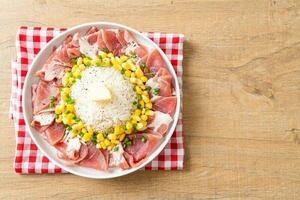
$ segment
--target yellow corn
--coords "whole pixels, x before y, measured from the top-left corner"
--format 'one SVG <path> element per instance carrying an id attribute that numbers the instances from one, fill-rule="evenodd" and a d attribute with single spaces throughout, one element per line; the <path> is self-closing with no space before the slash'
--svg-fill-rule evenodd
<path id="1" fill-rule="evenodd" d="M 128 70 L 125 71 L 125 76 L 130 77 L 131 76 L 131 72 Z"/>
<path id="2" fill-rule="evenodd" d="M 114 55 L 112 53 L 108 53 L 107 56 L 108 58 L 112 58 Z"/>
<path id="3" fill-rule="evenodd" d="M 137 120 L 135 119 L 131 119 L 131 123 L 134 124 L 138 123 L 137 122 Z"/>
<path id="4" fill-rule="evenodd" d="M 62 78 L 62 84 L 64 87 L 68 85 L 69 84 L 68 80 L 70 79 L 65 76 Z"/>
<path id="5" fill-rule="evenodd" d="M 89 58 L 85 57 L 84 59 L 83 57 L 83 64 L 87 66 L 90 66 L 91 64 L 91 60 Z"/>
<path id="6" fill-rule="evenodd" d="M 138 67 L 135 72 L 136 76 L 139 78 L 141 78 L 143 75 L 143 71 Z"/>
<path id="7" fill-rule="evenodd" d="M 127 121 L 129 122 L 126 122 L 126 129 L 132 129 L 132 127 L 133 127 L 131 122 Z"/>
<path id="8" fill-rule="evenodd" d="M 101 144 L 97 143 L 99 144 L 96 144 L 96 148 L 99 148 L 97 149 L 101 148 Z"/>
<path id="9" fill-rule="evenodd" d="M 62 104 L 58 104 L 55 108 L 55 114 L 62 114 L 60 113 L 64 112 L 64 106 Z"/>
<path id="10" fill-rule="evenodd" d="M 142 100 L 140 100 L 139 103 L 142 108 L 145 106 L 145 102 Z"/>
<path id="11" fill-rule="evenodd" d="M 146 103 L 146 108 L 152 109 L 152 104 L 153 103 L 150 102 Z"/>
<path id="12" fill-rule="evenodd" d="M 121 133 L 121 127 L 120 126 L 116 126 L 115 128 L 114 126 L 114 133 L 118 135 L 119 134 Z"/>
<path id="13" fill-rule="evenodd" d="M 141 118 L 143 121 L 147 121 L 148 118 L 147 115 L 142 115 Z"/>
<path id="14" fill-rule="evenodd" d="M 144 95 L 142 95 L 142 98 L 145 103 L 149 103 L 150 101 L 148 97 Z"/>
<path id="15" fill-rule="evenodd" d="M 68 81 L 68 84 L 72 85 L 75 79 L 72 77 L 70 77 Z"/>
<path id="16" fill-rule="evenodd" d="M 93 134 L 93 128 L 89 126 L 87 128 L 88 133 Z"/>
<path id="17" fill-rule="evenodd" d="M 146 76 L 142 76 L 141 79 L 143 83 L 144 81 L 144 83 L 148 81 L 146 80 L 148 80 Z"/>
<path id="18" fill-rule="evenodd" d="M 105 139 L 104 142 L 105 145 L 108 146 L 112 143 L 107 139 Z"/>
<path id="19" fill-rule="evenodd" d="M 86 128 L 82 128 L 81 132 L 85 134 L 86 132 L 87 134 L 87 132 Z"/>
<path id="20" fill-rule="evenodd" d="M 72 104 L 67 104 L 66 109 L 67 111 L 74 112 L 74 105 Z"/>
<path id="21" fill-rule="evenodd" d="M 82 57 L 79 57 L 77 60 L 77 65 L 81 65 L 83 60 L 82 61 Z"/>
<path id="22" fill-rule="evenodd" d="M 103 52 L 104 51 L 99 51 L 98 53 L 101 57 L 103 59 L 107 57 L 107 53 Z"/>
<path id="23" fill-rule="evenodd" d="M 104 58 L 103 61 L 104 66 L 106 66 L 106 67 L 111 65 L 110 60 L 109 58 Z"/>
<path id="24" fill-rule="evenodd" d="M 141 110 L 140 109 L 136 109 L 134 113 L 134 115 L 139 116 L 141 114 Z"/>
<path id="25" fill-rule="evenodd" d="M 137 123 L 137 126 L 136 127 L 138 131 L 140 131 L 144 129 L 144 127 L 143 123 Z"/>
<path id="26" fill-rule="evenodd" d="M 81 121 L 77 123 L 78 127 L 78 129 L 82 129 L 84 126 L 83 122 Z"/>
<path id="27" fill-rule="evenodd" d="M 97 140 L 99 141 L 103 141 L 104 139 L 104 137 L 102 133 L 98 133 L 97 136 Z"/>
<path id="28" fill-rule="evenodd" d="M 122 62 L 124 62 L 129 59 L 128 58 L 127 56 L 121 56 L 120 58 Z"/>
<path id="29" fill-rule="evenodd" d="M 150 116 L 151 116 L 155 113 L 151 110 L 146 110 L 145 115 Z"/>
<path id="30" fill-rule="evenodd" d="M 78 135 L 78 132 L 74 130 L 70 130 L 70 134 L 72 138 Z"/>
<path id="31" fill-rule="evenodd" d="M 131 77 L 130 80 L 130 82 L 134 84 L 135 82 L 136 84 L 136 78 L 135 77 Z"/>
<path id="32" fill-rule="evenodd" d="M 136 65 L 135 65 L 132 63 L 128 64 L 130 65 L 130 69 L 133 71 L 136 71 L 137 68 Z"/>
<path id="33" fill-rule="evenodd" d="M 88 132 L 83 135 L 83 140 L 86 141 L 90 141 L 91 137 L 92 137 L 93 133 Z"/>
<path id="34" fill-rule="evenodd" d="M 62 121 L 62 115 L 58 115 L 58 117 L 54 120 L 58 123 L 61 123 Z"/>
<path id="35" fill-rule="evenodd" d="M 119 57 L 115 57 L 115 60 L 117 64 L 121 64 L 122 62 L 122 61 Z"/>
<path id="36" fill-rule="evenodd" d="M 119 137 L 119 141 L 123 141 L 125 137 L 125 134 L 121 134 Z"/>
<path id="37" fill-rule="evenodd" d="M 115 139 L 113 139 L 112 138 L 111 143 L 115 145 L 116 144 L 119 142 Z"/>
<path id="38" fill-rule="evenodd" d="M 143 92 L 142 89 L 138 86 L 135 87 L 137 93 L 140 94 L 144 93 Z"/>

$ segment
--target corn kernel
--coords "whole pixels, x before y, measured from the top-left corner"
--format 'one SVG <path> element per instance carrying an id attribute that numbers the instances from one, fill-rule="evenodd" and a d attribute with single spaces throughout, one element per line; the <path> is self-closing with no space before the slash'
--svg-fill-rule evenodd
<path id="1" fill-rule="evenodd" d="M 119 140 L 122 141 L 124 140 L 125 136 L 125 134 L 121 134 L 119 137 Z"/>
<path id="2" fill-rule="evenodd" d="M 126 70 L 125 72 L 125 76 L 130 77 L 131 73 L 129 70 Z"/>
<path id="3" fill-rule="evenodd" d="M 119 142 L 115 139 L 113 139 L 112 138 L 111 143 L 115 145 L 116 144 Z"/>
<path id="4" fill-rule="evenodd" d="M 137 68 L 136 65 L 135 66 L 132 62 L 131 64 L 128 65 L 130 65 L 130 69 L 133 71 L 136 71 Z"/>
<path id="5" fill-rule="evenodd" d="M 82 128 L 81 132 L 85 134 L 86 132 L 87 134 L 87 132 L 86 128 Z"/>
<path id="6" fill-rule="evenodd" d="M 72 74 L 78 69 L 78 66 L 76 65 L 74 65 L 71 70 Z"/>
<path id="7" fill-rule="evenodd" d="M 79 57 L 77 60 L 77 65 L 81 65 L 83 60 L 82 61 L 82 57 Z"/>
<path id="8" fill-rule="evenodd" d="M 96 148 L 100 149 L 101 147 L 102 146 L 98 143 L 97 145 L 96 143 Z"/>
<path id="9" fill-rule="evenodd" d="M 131 134 L 132 133 L 132 129 L 128 129 L 126 130 L 125 131 L 126 134 Z"/>
<path id="10" fill-rule="evenodd" d="M 90 66 L 91 64 L 91 60 L 89 58 L 85 57 L 84 59 L 83 57 L 83 64 L 87 66 Z"/>
<path id="11" fill-rule="evenodd" d="M 67 111 L 74 112 L 74 105 L 72 104 L 67 104 L 66 109 Z"/>
<path id="12" fill-rule="evenodd" d="M 112 53 L 108 53 L 107 56 L 108 58 L 112 58 L 114 55 Z"/>
<path id="13" fill-rule="evenodd" d="M 62 84 L 64 87 L 68 85 L 69 84 L 68 80 L 70 79 L 65 76 L 62 78 Z"/>
<path id="14" fill-rule="evenodd" d="M 57 115 L 59 116 L 55 119 L 56 123 L 61 123 L 62 121 L 62 115 Z"/>
<path id="15" fill-rule="evenodd" d="M 74 124 L 73 126 L 72 124 L 72 129 L 75 130 L 79 130 L 79 128 L 78 124 Z"/>
<path id="16" fill-rule="evenodd" d="M 107 139 L 105 139 L 104 142 L 105 145 L 108 146 L 111 144 L 109 140 Z"/>
<path id="17" fill-rule="evenodd" d="M 64 112 L 64 106 L 60 104 L 58 104 L 55 108 L 55 114 L 62 114 L 60 113 Z"/>
<path id="18" fill-rule="evenodd" d="M 102 141 L 98 144 L 100 144 L 102 148 L 106 147 L 105 143 L 103 142 L 105 141 Z"/>
<path id="19" fill-rule="evenodd" d="M 78 129 L 82 129 L 84 126 L 83 122 L 81 121 L 77 123 L 78 127 Z"/>
<path id="20" fill-rule="evenodd" d="M 117 64 L 121 64 L 122 62 L 122 61 L 119 57 L 115 57 L 115 60 Z"/>
<path id="21" fill-rule="evenodd" d="M 104 51 L 100 51 L 99 50 L 98 55 L 100 55 L 102 59 L 106 58 L 107 57 L 107 53 L 103 52 Z"/>
<path id="22" fill-rule="evenodd" d="M 143 83 L 144 81 L 144 83 L 148 81 L 146 80 L 148 80 L 146 76 L 142 76 L 141 79 Z"/>
<path id="23" fill-rule="evenodd" d="M 135 72 L 136 76 L 139 78 L 141 78 L 143 75 L 143 71 L 139 68 L 137 68 Z"/>
<path id="24" fill-rule="evenodd" d="M 133 127 L 131 122 L 127 121 L 129 122 L 126 122 L 126 129 L 132 129 L 132 127 Z"/>
<path id="25" fill-rule="evenodd" d="M 69 132 L 72 138 L 78 135 L 78 132 L 74 130 L 70 130 Z"/>
<path id="26" fill-rule="evenodd" d="M 142 80 L 141 79 L 137 79 L 137 85 L 142 86 L 143 84 Z"/>
<path id="27" fill-rule="evenodd" d="M 116 63 L 117 64 L 113 64 L 113 67 L 117 70 L 121 70 L 122 68 L 120 64 Z"/>
<path id="28" fill-rule="evenodd" d="M 68 82 L 71 86 L 75 80 L 73 77 L 70 77 L 68 81 Z"/>
<path id="29" fill-rule="evenodd" d="M 128 60 L 128 57 L 126 56 L 121 56 L 120 58 L 122 62 L 124 62 Z"/>
<path id="30" fill-rule="evenodd" d="M 117 135 L 113 134 L 112 135 L 111 140 L 116 140 L 117 139 Z"/>
<path id="31" fill-rule="evenodd" d="M 147 121 L 148 118 L 147 115 L 142 115 L 141 118 L 143 121 Z"/>
<path id="32" fill-rule="evenodd" d="M 119 134 L 121 133 L 121 128 L 119 126 L 115 126 L 117 127 L 114 127 L 114 133 L 118 135 Z"/>
<path id="33" fill-rule="evenodd" d="M 134 115 L 139 116 L 141 114 L 141 110 L 140 109 L 136 109 L 134 113 Z"/>
<path id="34" fill-rule="evenodd" d="M 142 108 L 145 106 L 145 102 L 142 100 L 140 100 L 139 103 Z"/>
<path id="35" fill-rule="evenodd" d="M 153 103 L 150 102 L 146 103 L 146 108 L 152 109 L 152 104 Z"/>
<path id="36" fill-rule="evenodd" d="M 130 76 L 135 78 L 136 77 L 134 72 L 133 72 L 130 74 L 132 75 Z"/>
<path id="37" fill-rule="evenodd" d="M 111 65 L 110 60 L 109 58 L 104 58 L 103 61 L 103 66 L 105 66 L 106 67 Z"/>
<path id="38" fill-rule="evenodd" d="M 150 101 L 148 97 L 144 95 L 142 95 L 142 98 L 145 103 L 149 103 Z"/>
<path id="39" fill-rule="evenodd" d="M 130 80 L 130 82 L 134 84 L 134 82 L 135 84 L 137 79 L 135 77 L 131 77 Z"/>
<path id="40" fill-rule="evenodd" d="M 93 134 L 93 128 L 89 126 L 87 128 L 88 133 Z"/>
<path id="41" fill-rule="evenodd" d="M 137 122 L 137 120 L 135 119 L 131 119 L 131 123 L 134 124 L 138 123 Z"/>
<path id="42" fill-rule="evenodd" d="M 143 92 L 142 89 L 138 86 L 135 87 L 137 93 L 140 94 L 144 93 Z"/>
<path id="43" fill-rule="evenodd" d="M 87 132 L 89 133 L 85 133 L 83 136 L 83 140 L 86 141 L 90 141 L 93 134 L 94 133 Z"/>
<path id="44" fill-rule="evenodd" d="M 97 136 L 97 140 L 102 141 L 104 140 L 104 137 L 102 133 L 98 133 Z"/>
<path id="45" fill-rule="evenodd" d="M 144 128 L 144 127 L 143 123 L 137 123 L 136 129 L 139 131 L 143 130 Z"/>

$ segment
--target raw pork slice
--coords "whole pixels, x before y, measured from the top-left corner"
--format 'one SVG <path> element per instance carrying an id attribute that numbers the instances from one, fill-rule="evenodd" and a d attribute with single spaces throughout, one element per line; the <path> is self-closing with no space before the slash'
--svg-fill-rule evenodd
<path id="1" fill-rule="evenodd" d="M 149 68 L 152 73 L 156 73 L 160 68 L 165 67 L 165 63 L 163 59 L 158 51 L 158 50 L 154 49 L 156 50 L 154 50 L 149 54 L 146 62 L 146 66 Z"/>
<path id="2" fill-rule="evenodd" d="M 65 132 L 64 127 L 62 123 L 54 123 L 48 127 L 45 131 L 44 133 L 48 142 L 52 145 L 54 145 L 59 142 L 61 141 L 64 136 Z"/>
<path id="3" fill-rule="evenodd" d="M 55 144 L 55 147 L 58 151 L 58 157 L 64 160 L 68 163 L 70 164 L 74 164 L 79 162 L 86 158 L 88 154 L 88 148 L 86 144 L 84 144 L 80 143 L 79 138 L 74 138 L 64 142 L 62 142 Z"/>
<path id="4" fill-rule="evenodd" d="M 156 111 L 155 110 L 153 119 L 151 119 L 151 121 L 148 126 L 149 128 L 153 128 L 153 131 L 158 133 L 163 136 L 167 131 L 171 122 L 173 121 L 172 117 L 168 114 L 163 113 L 159 111 Z"/>
<path id="5" fill-rule="evenodd" d="M 124 150 L 120 142 L 117 146 L 112 149 L 110 153 L 111 153 L 109 164 L 109 167 L 120 167 L 122 169 L 128 169 L 130 167 L 127 162 L 123 154 L 124 154 Z"/>
<path id="6" fill-rule="evenodd" d="M 176 101 L 176 96 L 171 96 L 169 97 L 160 97 L 155 100 L 153 108 L 155 109 L 153 110 L 159 111 L 163 113 L 170 114 L 168 115 L 173 116 L 175 112 L 177 100 Z"/>
<path id="7" fill-rule="evenodd" d="M 147 133 L 143 134 L 139 134 L 133 135 L 130 136 L 132 143 L 132 145 L 126 148 L 125 147 L 125 151 L 124 155 L 127 160 L 127 161 L 133 168 L 133 164 L 134 166 L 142 160 L 154 149 L 161 138 L 161 136 L 155 134 Z"/>
<path id="8" fill-rule="evenodd" d="M 35 85 L 32 86 L 32 89 L 33 113 L 36 114 L 41 111 L 48 108 L 51 101 L 51 97 L 55 98 L 59 95 L 59 91 L 58 87 L 56 87 L 54 83 L 48 82 L 47 82 L 40 80 L 37 86 Z"/>
<path id="9" fill-rule="evenodd" d="M 97 149 L 95 145 L 91 144 L 89 144 L 88 147 L 88 154 L 85 159 L 84 158 L 81 162 L 77 163 L 81 166 L 92 168 L 99 170 L 106 170 L 108 169 L 109 155 L 107 151 L 105 150 L 101 150 Z"/>

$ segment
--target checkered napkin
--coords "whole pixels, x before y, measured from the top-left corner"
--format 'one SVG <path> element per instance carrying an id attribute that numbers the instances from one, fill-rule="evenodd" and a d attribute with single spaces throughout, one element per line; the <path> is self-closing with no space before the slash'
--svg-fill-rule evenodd
<path id="1" fill-rule="evenodd" d="M 14 166 L 16 173 L 61 173 L 65 171 L 55 165 L 45 157 L 33 142 L 29 134 L 29 131 L 25 124 L 22 106 L 22 90 L 27 71 L 34 58 L 41 49 L 54 37 L 67 29 L 61 28 L 52 28 L 30 27 L 20 27 L 17 33 L 16 43 L 17 55 L 16 61 L 12 63 L 12 91 L 10 111 L 11 117 L 13 119 L 16 132 L 16 152 Z M 182 111 L 181 111 L 178 123 L 176 129 L 169 142 L 161 153 L 150 163 L 143 168 L 146 170 L 179 170 L 183 168 L 184 151 L 183 144 L 182 119 Z M 182 76 L 183 70 L 182 66 L 183 54 L 183 46 L 184 36 L 181 34 L 176 34 L 152 33 L 143 33 L 148 37 L 160 46 L 160 47 L 166 54 L 170 60 L 177 74 L 180 85 L 180 88 L 182 85 Z"/>

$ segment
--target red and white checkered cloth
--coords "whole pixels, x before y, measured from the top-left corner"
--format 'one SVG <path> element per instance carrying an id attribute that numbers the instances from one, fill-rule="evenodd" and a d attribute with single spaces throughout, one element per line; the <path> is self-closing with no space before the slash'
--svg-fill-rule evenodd
<path id="1" fill-rule="evenodd" d="M 17 55 L 16 61 L 12 63 L 12 91 L 10 111 L 11 117 L 14 122 L 16 133 L 16 152 L 14 166 L 16 173 L 61 173 L 65 171 L 55 165 L 45 157 L 33 142 L 29 134 L 25 124 L 22 107 L 22 89 L 28 68 L 36 55 L 51 39 L 67 29 L 61 28 L 22 27 L 20 27 L 17 33 L 16 43 Z M 182 125 L 182 109 L 181 111 L 177 127 L 171 138 L 171 139 L 164 149 L 152 162 L 145 166 L 144 170 L 179 170 L 183 168 L 184 153 Z M 148 37 L 160 46 L 160 47 L 166 54 L 173 65 L 179 79 L 180 87 L 182 87 L 182 76 L 183 70 L 182 66 L 183 54 L 183 46 L 184 36 L 180 34 L 152 33 L 143 33 Z"/>

